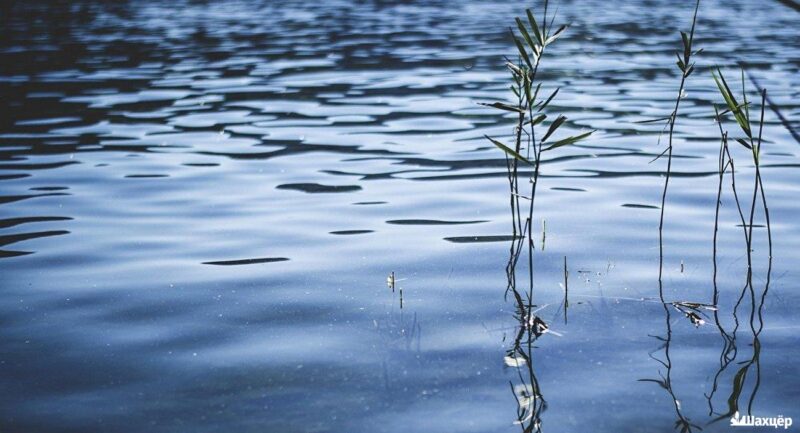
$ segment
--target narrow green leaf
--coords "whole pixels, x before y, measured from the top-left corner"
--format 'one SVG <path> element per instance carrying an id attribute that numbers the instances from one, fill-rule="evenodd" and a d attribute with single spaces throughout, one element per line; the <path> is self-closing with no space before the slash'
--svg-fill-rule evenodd
<path id="1" fill-rule="evenodd" d="M 591 135 L 594 131 L 590 131 L 585 133 L 559 140 L 552 144 L 548 147 L 543 149 L 543 151 L 547 151 L 563 146 L 575 143 Z"/>
<path id="2" fill-rule="evenodd" d="M 564 115 L 559 115 L 556 120 L 553 121 L 550 126 L 544 137 L 541 139 L 541 143 L 544 143 L 567 119 Z"/>
<path id="3" fill-rule="evenodd" d="M 545 41 L 545 45 L 548 45 L 553 42 L 559 37 L 563 34 L 563 32 L 570 26 L 566 25 L 562 25 L 557 29 L 555 33 L 554 33 Z"/>
<path id="4" fill-rule="evenodd" d="M 499 102 L 495 102 L 493 103 L 478 103 L 481 105 L 495 108 L 507 111 L 518 113 L 522 113 L 526 112 L 523 109 L 507 104 Z"/>
<path id="5" fill-rule="evenodd" d="M 753 136 L 752 135 L 748 124 L 741 109 L 741 105 L 738 104 L 718 67 L 719 77 L 712 72 L 712 75 L 723 98 L 728 106 L 729 110 L 733 113 L 735 119 L 741 128 L 749 138 Z"/>
<path id="6" fill-rule="evenodd" d="M 748 126 L 750 123 L 750 117 L 748 104 L 747 99 L 747 94 L 745 85 L 744 68 L 741 68 L 741 76 L 742 90 L 744 109 L 745 118 L 747 121 Z"/>
<path id="7" fill-rule="evenodd" d="M 748 138 L 752 138 L 752 134 L 749 122 L 743 111 L 739 108 L 740 106 L 735 99 L 734 95 L 721 72 L 718 67 L 718 71 L 721 80 L 728 94 L 728 96 L 733 105 L 731 105 L 731 109 L 740 127 L 747 136 Z M 747 105 L 745 99 L 745 108 Z"/>
<path id="8" fill-rule="evenodd" d="M 560 90 L 560 87 L 559 87 L 551 94 L 543 104 L 539 107 L 537 111 L 541 112 L 547 106 Z"/>
<path id="9" fill-rule="evenodd" d="M 515 151 L 498 141 L 492 138 L 487 135 L 484 136 L 490 140 L 493 144 L 502 150 L 516 159 L 529 165 L 533 165 L 533 163 Z"/>
<path id="10" fill-rule="evenodd" d="M 745 147 L 752 150 L 752 146 L 745 140 L 741 138 L 737 138 L 736 141 L 743 145 Z"/>
<path id="11" fill-rule="evenodd" d="M 532 49 L 534 52 L 537 51 L 532 48 L 536 46 L 530 35 L 522 21 L 518 18 L 515 18 L 515 20 L 522 36 L 525 41 Z"/>
<path id="12" fill-rule="evenodd" d="M 544 41 L 534 16 L 530 9 L 527 9 L 526 12 L 528 19 L 530 25 L 533 31 L 536 38 L 540 45 L 544 45 Z"/>
<path id="13" fill-rule="evenodd" d="M 515 36 L 512 31 L 512 38 L 515 44 L 516 45 L 521 56 L 527 65 L 530 69 L 533 69 L 533 65 L 530 59 L 526 50 L 522 44 L 516 36 Z"/>
<path id="14" fill-rule="evenodd" d="M 531 101 L 535 101 L 538 96 L 538 94 L 541 88 L 542 82 L 538 83 L 532 97 Z"/>
<path id="15" fill-rule="evenodd" d="M 540 123 L 547 118 L 547 114 L 540 114 L 532 119 L 532 120 L 527 121 L 526 124 L 531 124 L 534 126 L 538 125 Z"/>
<path id="16" fill-rule="evenodd" d="M 531 103 L 532 105 L 533 97 L 531 90 L 532 84 L 527 75 L 526 75 L 524 80 L 523 87 L 527 101 L 528 107 Z"/>
<path id="17" fill-rule="evenodd" d="M 680 31 L 681 36 L 684 50 L 684 57 L 685 61 L 688 61 L 691 51 L 691 42 L 689 37 L 686 32 Z"/>
<path id="18" fill-rule="evenodd" d="M 731 110 L 726 108 L 726 109 L 720 112 L 719 115 L 722 116 L 723 116 L 728 113 L 732 111 Z M 738 107 L 740 108 L 744 106 L 744 104 L 740 104 Z"/>

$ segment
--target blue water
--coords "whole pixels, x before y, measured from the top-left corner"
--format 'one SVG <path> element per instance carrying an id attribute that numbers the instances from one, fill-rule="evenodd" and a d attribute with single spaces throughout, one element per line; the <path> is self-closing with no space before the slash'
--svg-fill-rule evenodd
<path id="1" fill-rule="evenodd" d="M 761 303 L 767 276 L 766 230 L 755 227 L 754 302 L 746 289 L 746 247 L 733 199 L 727 187 L 721 211 L 718 257 L 719 321 L 729 335 L 738 322 L 733 352 L 710 315 L 700 327 L 658 301 L 658 220 L 665 159 L 651 162 L 663 149 L 659 126 L 632 123 L 670 114 L 678 84 L 673 52 L 691 21 L 692 3 L 639 1 L 560 1 L 557 21 L 573 23 L 541 63 L 546 89 L 562 88 L 548 109 L 569 116 L 560 134 L 599 130 L 582 144 L 563 148 L 545 159 L 534 219 L 537 314 L 551 327 L 531 348 L 532 371 L 505 360 L 518 328 L 511 299 L 504 299 L 511 230 L 505 158 L 482 136 L 509 137 L 515 121 L 477 103 L 510 98 L 502 57 L 516 53 L 506 29 L 528 4 L 470 1 L 452 2 L 135 2 L 13 3 L 0 7 L 0 362 L 0 432 L 207 432 L 511 432 L 519 429 L 580 432 L 670 431 L 682 417 L 706 431 L 728 431 L 732 396 L 740 413 L 800 418 L 798 355 L 799 166 L 800 146 L 772 109 L 766 109 L 762 169 L 775 242 L 769 289 Z M 800 128 L 800 14 L 777 1 L 702 1 L 697 31 L 698 70 L 690 79 L 676 128 L 675 155 L 666 211 L 664 291 L 668 301 L 712 302 L 712 242 L 719 135 L 709 100 L 721 103 L 708 68 L 719 64 L 737 86 L 740 60 L 793 127 Z M 531 385 L 533 372 L 546 408 L 534 419 L 519 421 L 519 393 Z M 754 168 L 745 149 L 736 147 L 737 184 L 748 204 Z M 563 258 L 569 261 L 569 307 L 564 318 Z M 398 279 L 394 293 L 385 282 L 392 271 Z"/>

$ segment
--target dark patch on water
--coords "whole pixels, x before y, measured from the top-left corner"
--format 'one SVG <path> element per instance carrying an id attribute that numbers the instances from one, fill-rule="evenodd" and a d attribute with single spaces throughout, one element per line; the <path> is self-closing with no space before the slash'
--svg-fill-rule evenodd
<path id="1" fill-rule="evenodd" d="M 295 183 L 293 184 L 283 184 L 276 187 L 278 189 L 302 191 L 308 193 L 341 193 L 358 191 L 362 189 L 362 187 L 357 185 L 325 185 L 314 183 Z"/>
<path id="2" fill-rule="evenodd" d="M 480 243 L 503 242 L 507 242 L 511 241 L 515 239 L 521 239 L 520 237 L 516 237 L 509 235 L 488 235 L 486 236 L 471 236 L 449 237 L 445 237 L 444 240 L 455 243 Z"/>
<path id="3" fill-rule="evenodd" d="M 32 217 L 24 217 L 14 218 L 0 219 L 0 228 L 7 228 L 15 226 L 20 224 L 40 222 L 61 221 L 70 220 L 74 219 L 70 217 L 46 216 L 36 216 Z"/>
<path id="4" fill-rule="evenodd" d="M 4 246 L 15 243 L 38 238 L 63 235 L 71 233 L 65 230 L 52 230 L 54 231 L 49 231 L 26 233 L 13 234 L 9 235 L 4 235 L 0 236 L 0 246 Z"/>
<path id="5" fill-rule="evenodd" d="M 621 205 L 623 207 L 629 208 L 644 209 L 659 209 L 659 207 L 658 206 L 643 204 L 630 203 L 626 203 Z"/>
<path id="6" fill-rule="evenodd" d="M 556 191 L 563 191 L 582 192 L 586 192 L 586 190 L 581 188 L 561 187 L 552 187 L 549 189 Z"/>
<path id="7" fill-rule="evenodd" d="M 35 198 L 43 197 L 56 196 L 66 196 L 71 194 L 65 193 L 47 193 L 43 194 L 21 195 L 4 196 L 0 196 L 0 204 L 9 203 Z"/>
<path id="8" fill-rule="evenodd" d="M 8 258 L 22 256 L 26 255 L 33 254 L 33 252 L 23 251 L 18 251 L 0 250 L 0 258 Z"/>
<path id="9" fill-rule="evenodd" d="M 57 191 L 68 190 L 69 188 L 70 187 L 60 186 L 44 186 L 40 187 L 33 187 L 29 188 L 29 190 L 36 191 Z"/>
<path id="10" fill-rule="evenodd" d="M 139 179 L 156 178 L 165 178 L 170 176 L 166 174 L 130 174 L 123 177 L 128 178 L 135 178 Z"/>
<path id="11" fill-rule="evenodd" d="M 372 233 L 375 231 L 373 230 L 342 230 L 338 231 L 333 231 L 329 232 L 330 234 L 339 235 L 352 235 L 365 234 Z"/>
<path id="12" fill-rule="evenodd" d="M 483 223 L 488 222 L 488 220 L 477 220 L 455 221 L 442 220 L 428 219 L 398 219 L 396 220 L 388 220 L 385 222 L 389 224 L 400 225 L 463 225 Z"/>
<path id="13" fill-rule="evenodd" d="M 0 180 L 9 180 L 25 178 L 30 176 L 30 174 L 22 173 L 18 173 L 20 174 L 4 174 L 0 175 Z"/>
<path id="14" fill-rule="evenodd" d="M 190 167 L 213 167 L 220 166 L 220 164 L 218 163 L 183 163 L 182 165 Z"/>
<path id="15" fill-rule="evenodd" d="M 212 265 L 227 266 L 246 265 L 266 263 L 280 262 L 289 260 L 288 258 L 278 257 L 270 257 L 268 258 L 258 258 L 238 259 L 232 260 L 212 261 L 204 262 L 201 264 Z"/>

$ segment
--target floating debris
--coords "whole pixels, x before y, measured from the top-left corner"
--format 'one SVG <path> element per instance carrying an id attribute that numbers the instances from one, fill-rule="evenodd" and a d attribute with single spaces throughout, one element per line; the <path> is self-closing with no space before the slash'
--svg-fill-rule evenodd
<path id="1" fill-rule="evenodd" d="M 697 303 L 685 301 L 681 301 L 677 302 L 673 302 L 673 305 L 687 308 L 691 309 L 696 310 L 702 309 L 712 311 L 717 311 L 718 309 L 716 306 L 711 304 Z"/>
<path id="2" fill-rule="evenodd" d="M 699 303 L 684 301 L 678 301 L 669 303 L 686 317 L 687 317 L 696 328 L 707 323 L 703 317 L 705 314 L 702 310 L 717 311 L 717 307 L 710 304 Z"/>
<path id="3" fill-rule="evenodd" d="M 697 327 L 698 327 L 705 324 L 706 323 L 704 319 L 694 312 L 687 312 L 689 313 L 685 313 L 687 318 L 689 318 L 693 325 L 694 324 L 696 328 Z"/>
<path id="4" fill-rule="evenodd" d="M 534 335 L 538 337 L 549 331 L 549 326 L 539 317 L 535 315 L 531 315 L 530 319 L 528 320 L 528 324 L 530 331 L 534 333 Z"/>

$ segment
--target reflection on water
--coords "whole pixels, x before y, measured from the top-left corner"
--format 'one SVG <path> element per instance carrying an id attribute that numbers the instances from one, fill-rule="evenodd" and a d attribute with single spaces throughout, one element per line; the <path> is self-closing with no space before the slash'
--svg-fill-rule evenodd
<path id="1" fill-rule="evenodd" d="M 709 415 L 715 417 L 713 422 L 730 419 L 738 412 L 745 414 L 752 415 L 757 393 L 761 382 L 761 367 L 760 363 L 761 345 L 759 337 L 764 328 L 764 318 L 763 311 L 766 298 L 769 291 L 772 269 L 772 259 L 770 259 L 763 288 L 758 294 L 751 284 L 746 284 L 733 309 L 734 328 L 728 333 L 715 313 L 715 321 L 723 341 L 719 359 L 720 364 L 719 369 L 714 376 L 711 392 L 706 395 L 708 401 Z M 732 387 L 730 394 L 725 401 L 728 405 L 723 411 L 715 408 L 715 395 L 717 391 L 719 382 L 725 377 L 730 377 L 729 366 L 735 363 L 740 366 L 731 377 Z M 745 306 L 743 316 L 748 319 L 744 331 L 746 333 L 743 345 L 741 336 L 736 334 L 740 332 L 739 308 L 744 303 L 749 305 L 749 312 Z M 750 347 L 751 356 L 740 361 L 736 361 L 740 354 L 739 346 Z M 740 402 L 746 402 L 746 406 L 740 406 Z M 751 380 L 748 385 L 748 372 Z M 745 299 L 747 295 L 749 291 L 749 300 Z M 737 347 L 737 337 L 739 341 Z"/>
<path id="2" fill-rule="evenodd" d="M 710 392 L 704 393 L 708 405 L 707 424 L 718 423 L 726 426 L 736 413 L 752 415 L 757 393 L 761 382 L 761 371 L 760 364 L 761 344 L 758 338 L 764 328 L 764 305 L 769 289 L 772 267 L 770 258 L 763 287 L 757 290 L 750 284 L 745 284 L 730 313 L 730 321 L 734 322 L 732 329 L 727 331 L 718 309 L 709 307 L 703 309 L 713 310 L 713 321 L 720 334 L 722 341 L 719 357 L 719 366 L 711 381 Z M 682 324 L 674 320 L 670 306 L 664 302 L 664 334 L 652 336 L 660 342 L 658 348 L 650 353 L 651 358 L 663 367 L 658 379 L 639 379 L 643 382 L 653 382 L 666 391 L 670 397 L 676 418 L 675 425 L 676 429 L 687 432 L 703 430 L 702 426 L 688 417 L 683 409 L 680 397 L 673 386 L 673 362 L 670 356 L 670 349 L 673 342 L 673 323 Z M 747 323 L 744 327 L 745 337 L 744 344 L 751 353 L 749 358 L 744 357 L 737 344 L 742 345 L 742 337 L 740 327 L 740 315 L 747 319 Z M 732 383 L 728 394 L 720 396 L 718 392 L 722 381 L 727 380 Z M 687 317 L 697 326 L 698 321 L 681 309 L 675 308 Z M 732 371 L 727 370 L 733 365 L 739 365 Z"/>
<path id="3" fill-rule="evenodd" d="M 483 136 L 508 137 L 510 119 L 481 104 L 509 94 L 501 58 L 515 53 L 506 28 L 524 9 L 518 4 L 467 0 L 454 8 L 450 2 L 168 2 L 150 0 L 138 2 L 7 2 L 0 6 L 0 284 L 0 428 L 4 431 L 197 431 L 500 432 L 547 429 L 582 431 L 670 430 L 678 415 L 708 431 L 727 431 L 730 409 L 762 416 L 796 416 L 798 372 L 796 266 L 800 242 L 797 226 L 797 144 L 786 125 L 797 125 L 800 46 L 796 44 L 799 14 L 777 2 L 703 0 L 697 32 L 703 51 L 682 105 L 683 121 L 677 125 L 667 233 L 664 262 L 665 300 L 711 303 L 712 244 L 719 136 L 708 101 L 718 97 L 707 68 L 743 60 L 784 118 L 767 110 L 762 168 L 776 243 L 769 293 L 763 288 L 770 273 L 754 272 L 748 288 L 740 217 L 727 200 L 719 218 L 717 311 L 705 310 L 699 328 L 672 304 L 658 303 L 656 214 L 663 171 L 654 129 L 633 122 L 669 113 L 675 88 L 673 55 L 678 27 L 688 22 L 685 8 L 643 0 L 559 2 L 559 21 L 573 23 L 540 73 L 560 91 L 550 107 L 568 115 L 564 136 L 597 128 L 592 139 L 544 158 L 533 230 L 537 245 L 536 307 L 529 298 L 528 275 L 503 303 L 504 267 L 524 241 L 509 232 L 506 160 Z M 651 335 L 659 336 L 657 359 L 668 345 L 670 371 L 647 356 L 655 347 Z M 570 261 L 568 312 L 562 284 L 565 255 Z M 759 240 L 751 246 L 760 270 L 768 246 Z M 394 294 L 381 282 L 392 269 L 400 281 Z M 669 393 L 640 378 L 660 379 L 669 376 Z M 763 219 L 757 211 L 753 233 L 763 240 Z M 749 160 L 734 153 L 739 171 L 750 172 Z M 537 232 L 546 227 L 546 252 Z"/>
<path id="4" fill-rule="evenodd" d="M 532 254 L 533 244 L 523 239 L 514 239 L 511 243 L 510 253 L 506 269 L 508 283 L 505 295 L 511 294 L 513 298 L 515 307 L 514 317 L 518 323 L 515 329 L 515 336 L 510 348 L 506 352 L 504 359 L 506 366 L 516 369 L 516 378 L 510 381 L 511 389 L 517 404 L 517 419 L 515 423 L 520 425 L 523 432 L 540 432 L 542 428 L 542 414 L 548 408 L 536 375 L 534 364 L 534 343 L 541 337 L 549 331 L 549 327 L 536 313 L 545 307 L 537 308 L 533 303 L 533 280 L 528 280 L 529 285 L 527 290 L 520 290 L 517 286 L 517 266 L 522 252 Z"/>

